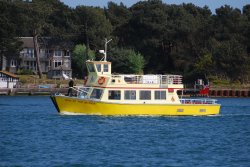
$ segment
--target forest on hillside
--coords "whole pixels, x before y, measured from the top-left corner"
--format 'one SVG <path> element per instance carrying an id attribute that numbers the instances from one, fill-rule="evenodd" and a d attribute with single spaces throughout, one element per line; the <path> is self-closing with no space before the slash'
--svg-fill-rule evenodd
<path id="1" fill-rule="evenodd" d="M 4 55 L 8 58 L 18 56 L 21 45 L 17 37 L 30 36 L 36 35 L 57 38 L 73 42 L 75 46 L 80 44 L 85 46 L 87 59 L 89 51 L 94 53 L 97 60 L 102 56 L 97 51 L 104 48 L 104 38 L 112 39 L 108 46 L 108 60 L 113 62 L 113 72 L 120 73 L 128 73 L 141 71 L 130 66 L 141 68 L 145 74 L 178 74 L 183 75 L 186 80 L 193 81 L 198 78 L 211 78 L 222 79 L 244 83 L 249 82 L 250 78 L 250 4 L 245 6 L 241 9 L 234 8 L 227 5 L 217 8 L 214 15 L 207 6 L 201 8 L 190 3 L 178 5 L 169 5 L 164 3 L 160 0 L 155 0 L 141 1 L 127 8 L 123 3 L 117 4 L 113 2 L 109 2 L 105 8 L 85 6 L 78 6 L 75 8 L 71 8 L 58 0 L 34 0 L 31 2 L 0 0 L 0 54 Z M 79 71 L 73 61 L 73 72 L 76 76 Z M 139 55 L 140 59 L 134 59 L 130 54 Z"/>

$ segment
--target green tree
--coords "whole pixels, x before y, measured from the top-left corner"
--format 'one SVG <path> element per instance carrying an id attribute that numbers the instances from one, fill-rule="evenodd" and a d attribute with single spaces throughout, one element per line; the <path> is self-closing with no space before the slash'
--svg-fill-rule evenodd
<path id="1" fill-rule="evenodd" d="M 112 43 L 113 47 L 117 42 L 119 46 L 124 46 L 124 36 L 126 36 L 126 34 L 123 34 L 124 30 L 123 29 L 126 24 L 128 24 L 129 21 L 132 16 L 132 14 L 130 10 L 121 2 L 119 5 L 115 3 L 110 1 L 109 3 L 108 1 L 108 7 L 104 9 L 107 18 L 113 26 L 112 35 L 113 42 Z"/>
<path id="2" fill-rule="evenodd" d="M 230 79 L 232 80 L 236 80 L 244 78 L 244 76 L 248 76 L 247 75 L 249 67 L 249 58 L 247 55 L 245 46 L 240 43 L 239 41 L 234 38 L 231 39 L 226 41 L 224 41 L 220 42 L 215 40 L 212 42 L 213 48 L 212 47 L 213 52 L 212 53 L 216 63 L 216 70 L 220 75 Z"/>
<path id="3" fill-rule="evenodd" d="M 112 71 L 116 72 L 117 73 L 127 73 L 138 74 L 142 74 L 145 63 L 144 57 L 139 53 L 137 53 L 133 50 L 129 49 L 117 48 L 110 50 L 108 60 L 112 62 Z"/>
<path id="4" fill-rule="evenodd" d="M 207 53 L 209 54 L 205 54 L 202 58 L 201 56 L 195 64 L 194 67 L 195 67 L 195 71 L 199 74 L 204 75 L 205 79 L 208 79 L 208 75 L 209 76 L 211 75 L 213 70 L 215 66 L 212 55 L 211 53 Z"/>
<path id="5" fill-rule="evenodd" d="M 104 12 L 101 8 L 88 7 L 84 6 L 77 6 L 75 10 L 76 16 L 76 25 L 78 28 L 79 36 L 77 40 L 78 43 L 85 43 L 87 50 L 90 48 L 95 51 L 98 50 L 103 47 L 103 39 L 109 37 L 112 30 L 112 27 L 110 23 L 107 19 Z"/>
<path id="6" fill-rule="evenodd" d="M 136 51 L 130 50 L 128 56 L 129 67 L 131 71 L 131 73 L 139 74 L 143 74 L 143 70 L 145 63 L 144 57 L 139 53 L 134 52 Z"/>
<path id="7" fill-rule="evenodd" d="M 0 1 L 0 12 L 1 10 L 0 17 L 0 56 L 4 56 L 8 59 L 6 60 L 9 61 L 13 58 L 17 58 L 20 52 L 21 48 L 21 44 L 22 44 L 16 36 L 16 30 L 17 26 L 15 23 L 14 17 L 13 14 L 14 13 L 17 11 L 13 3 L 4 1 Z"/>
<path id="8" fill-rule="evenodd" d="M 92 60 L 95 59 L 95 54 L 92 50 L 88 50 L 88 53 L 86 53 L 87 48 L 86 47 L 84 44 L 79 44 L 74 47 L 72 58 L 72 67 L 73 73 L 76 77 L 81 78 L 83 78 L 84 75 L 86 75 L 86 66 L 85 62 L 88 60 Z"/>

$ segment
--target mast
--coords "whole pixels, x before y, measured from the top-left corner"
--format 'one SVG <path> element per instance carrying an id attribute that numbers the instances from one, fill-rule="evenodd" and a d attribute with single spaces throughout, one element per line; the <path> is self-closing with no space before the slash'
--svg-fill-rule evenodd
<path id="1" fill-rule="evenodd" d="M 102 61 L 106 61 L 107 57 L 107 44 L 113 39 L 107 40 L 107 38 L 105 38 L 105 50 L 99 50 L 99 52 L 104 54 L 104 60 Z"/>

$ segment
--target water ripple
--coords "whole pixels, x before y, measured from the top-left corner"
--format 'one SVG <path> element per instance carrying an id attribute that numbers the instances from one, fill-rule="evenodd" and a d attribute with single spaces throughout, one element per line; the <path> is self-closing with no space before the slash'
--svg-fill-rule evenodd
<path id="1" fill-rule="evenodd" d="M 221 114 L 217 116 L 199 117 L 168 117 L 162 116 L 154 117 L 134 116 L 124 117 L 120 116 L 116 117 L 104 116 L 77 116 L 59 115 L 48 97 L 0 97 L 0 166 L 175 166 L 173 167 L 185 166 L 250 166 L 250 103 L 250 99 L 218 99 L 222 103 Z"/>

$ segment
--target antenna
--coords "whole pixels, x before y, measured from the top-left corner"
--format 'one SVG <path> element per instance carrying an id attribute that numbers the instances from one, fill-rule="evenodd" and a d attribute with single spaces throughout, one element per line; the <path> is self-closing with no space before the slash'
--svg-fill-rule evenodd
<path id="1" fill-rule="evenodd" d="M 105 38 L 105 50 L 99 50 L 100 53 L 104 54 L 104 61 L 106 61 L 107 55 L 107 44 L 113 39 L 107 40 L 107 38 Z"/>

